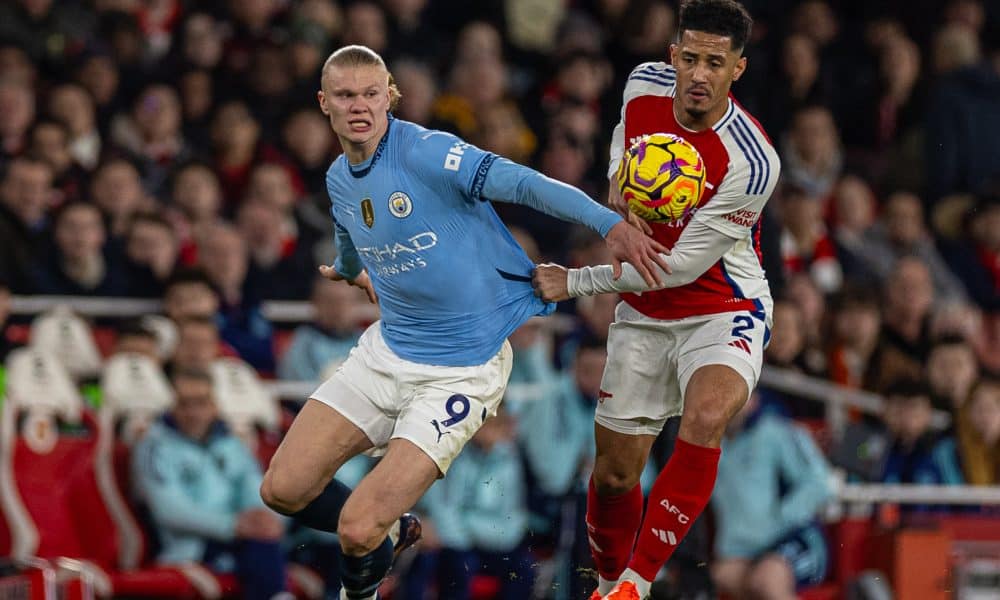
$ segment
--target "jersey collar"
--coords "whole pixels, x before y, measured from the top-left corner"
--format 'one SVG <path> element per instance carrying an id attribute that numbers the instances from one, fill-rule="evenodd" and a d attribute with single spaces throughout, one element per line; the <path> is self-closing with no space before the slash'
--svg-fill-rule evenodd
<path id="1" fill-rule="evenodd" d="M 357 165 L 351 165 L 348 161 L 348 169 L 351 175 L 355 178 L 363 178 L 370 172 L 383 153 L 388 140 L 390 131 L 392 124 L 395 119 L 391 113 L 388 113 L 388 121 L 386 130 L 379 142 L 373 155 Z"/>

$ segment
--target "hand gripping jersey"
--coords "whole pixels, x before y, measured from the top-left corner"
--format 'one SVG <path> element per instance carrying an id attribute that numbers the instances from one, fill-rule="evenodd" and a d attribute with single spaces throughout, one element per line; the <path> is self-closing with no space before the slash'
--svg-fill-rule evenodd
<path id="1" fill-rule="evenodd" d="M 645 315 L 666 320 L 733 311 L 769 312 L 772 304 L 760 257 L 759 242 L 759 217 L 778 180 L 780 165 L 776 151 L 756 120 L 730 96 L 724 116 L 711 128 L 695 133 L 677 123 L 673 107 L 676 77 L 674 68 L 662 62 L 642 63 L 632 71 L 625 87 L 621 120 L 613 132 L 609 178 L 616 172 L 625 149 L 643 135 L 658 133 L 676 134 L 691 142 L 701 154 L 707 169 L 706 187 L 697 209 L 686 218 L 670 223 L 651 223 L 654 238 L 669 248 L 673 246 L 689 222 L 694 219 L 734 239 L 734 246 L 696 280 L 686 285 L 638 294 L 622 294 L 623 300 Z"/>

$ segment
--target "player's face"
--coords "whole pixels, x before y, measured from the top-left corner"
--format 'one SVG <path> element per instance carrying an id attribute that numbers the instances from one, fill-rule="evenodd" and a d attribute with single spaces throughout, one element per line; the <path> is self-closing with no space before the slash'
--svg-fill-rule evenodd
<path id="1" fill-rule="evenodd" d="M 331 66 L 326 70 L 323 80 L 323 89 L 318 94 L 321 110 L 329 117 L 331 126 L 350 155 L 352 150 L 362 150 L 362 160 L 372 153 L 387 128 L 390 99 L 388 87 L 388 74 L 383 66 Z"/>
<path id="2" fill-rule="evenodd" d="M 683 125 L 696 129 L 709 126 L 722 117 L 727 107 L 727 98 L 732 82 L 741 76 L 746 67 L 746 59 L 733 49 L 731 37 L 690 30 L 685 30 L 679 42 L 670 46 L 670 59 L 676 70 L 677 77 L 675 99 L 677 116 Z"/>

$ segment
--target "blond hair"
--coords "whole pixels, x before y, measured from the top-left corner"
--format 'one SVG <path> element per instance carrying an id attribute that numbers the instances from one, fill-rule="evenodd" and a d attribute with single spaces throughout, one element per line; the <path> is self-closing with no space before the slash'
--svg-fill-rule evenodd
<path id="1" fill-rule="evenodd" d="M 389 111 L 395 110 L 401 98 L 401 94 L 395 82 L 392 74 L 388 70 L 384 61 L 380 55 L 372 49 L 362 45 L 349 45 L 340 48 L 332 53 L 325 62 L 322 71 L 324 77 L 329 67 L 359 67 L 372 66 L 384 68 L 388 75 L 388 87 L 390 98 Z"/>

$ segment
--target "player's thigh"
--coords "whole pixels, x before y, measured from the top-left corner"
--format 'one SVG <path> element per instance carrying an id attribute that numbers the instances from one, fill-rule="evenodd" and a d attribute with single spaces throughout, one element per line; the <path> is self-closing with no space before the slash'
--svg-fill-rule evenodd
<path id="1" fill-rule="evenodd" d="M 593 476 L 593 481 L 598 494 L 604 496 L 612 496 L 626 493 L 638 484 L 648 459 L 649 452 L 657 436 L 648 434 L 628 434 L 606 428 L 601 423 L 595 423 L 595 432 L 596 452 Z"/>
<path id="2" fill-rule="evenodd" d="M 744 405 L 760 376 L 766 330 L 764 322 L 748 312 L 724 313 L 689 323 L 678 345 L 677 363 L 679 385 L 684 397 L 684 411 L 680 434 L 685 440 L 707 443 L 696 438 L 717 437 L 731 417 Z"/>
<path id="3" fill-rule="evenodd" d="M 341 466 L 350 458 L 372 447 L 372 443 L 361 429 L 329 405 L 311 398 L 305 404 L 282 441 L 265 474 L 261 489 L 262 496 L 269 505 L 283 512 L 290 512 L 299 510 L 320 493 Z"/>
<path id="4" fill-rule="evenodd" d="M 297 417 L 278 449 L 265 476 L 262 493 L 272 506 L 276 503 L 279 509 L 294 510 L 317 496 L 344 462 L 364 450 L 387 443 L 393 426 L 393 419 L 385 410 L 395 395 L 395 383 L 379 342 L 380 338 L 376 323 L 365 332 L 347 359 L 333 375 L 318 387 Z"/>
<path id="5" fill-rule="evenodd" d="M 720 591 L 731 597 L 738 598 L 750 566 L 750 562 L 744 559 L 718 559 L 711 565 L 711 575 L 714 582 Z"/>
<path id="6" fill-rule="evenodd" d="M 446 473 L 451 463 L 488 417 L 496 414 L 505 391 L 512 364 L 512 350 L 506 341 L 500 351 L 485 364 L 467 367 L 438 367 L 425 370 L 427 375 L 412 379 L 407 385 L 413 386 L 397 418 L 391 439 L 407 439 L 426 454 L 438 467 L 442 476 Z"/>
<path id="7" fill-rule="evenodd" d="M 389 443 L 387 452 L 370 473 L 365 476 L 349 497 L 341 513 L 338 531 L 344 549 L 350 553 L 369 551 L 381 543 L 393 523 L 405 512 L 412 508 L 439 476 L 438 464 L 420 448 L 407 439 L 392 439 Z"/>
<path id="8" fill-rule="evenodd" d="M 675 342 L 669 323 L 645 317 L 626 304 L 621 302 L 616 310 L 616 320 L 609 329 L 607 363 L 602 377 L 600 398 L 595 414 L 595 421 L 604 428 L 626 435 L 658 435 L 667 419 L 681 412 L 681 406 L 675 361 L 671 360 Z"/>

